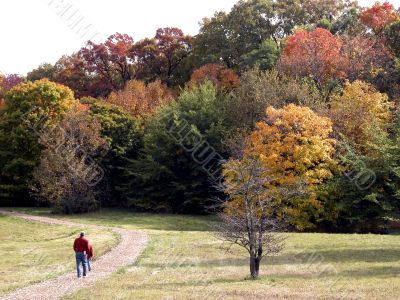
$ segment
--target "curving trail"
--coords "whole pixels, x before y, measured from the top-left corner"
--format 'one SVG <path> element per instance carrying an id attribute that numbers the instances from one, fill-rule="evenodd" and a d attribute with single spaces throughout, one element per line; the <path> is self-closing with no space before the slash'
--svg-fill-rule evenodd
<path id="1" fill-rule="evenodd" d="M 91 286 L 97 281 L 105 278 L 109 276 L 120 268 L 127 265 L 134 263 L 140 254 L 144 249 L 149 239 L 146 233 L 140 231 L 128 230 L 120 228 L 102 226 L 86 224 L 81 224 L 68 221 L 50 218 L 0 210 L 0 214 L 16 217 L 38 222 L 49 224 L 100 228 L 112 230 L 120 236 L 119 244 L 102 256 L 97 259 L 93 264 L 93 269 L 87 278 L 78 279 L 76 276 L 76 271 L 63 275 L 59 277 L 22 288 L 0 298 L 0 300 L 26 300 L 47 299 L 45 300 L 59 299 L 64 296 L 73 292 L 78 289 Z"/>

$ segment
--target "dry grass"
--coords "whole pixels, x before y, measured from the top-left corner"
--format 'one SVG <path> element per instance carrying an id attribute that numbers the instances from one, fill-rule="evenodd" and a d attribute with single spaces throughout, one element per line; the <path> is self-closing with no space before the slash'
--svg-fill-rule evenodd
<path id="1" fill-rule="evenodd" d="M 260 281 L 248 280 L 248 260 L 239 249 L 234 249 L 233 253 L 227 253 L 221 249 L 221 243 L 213 238 L 208 232 L 152 232 L 153 240 L 151 246 L 134 266 L 122 270 L 109 279 L 100 283 L 93 289 L 83 290 L 66 299 L 265 299 L 272 298 L 309 299 L 314 298 L 337 299 L 342 297 L 372 299 L 399 299 L 400 267 L 399 257 L 400 249 L 400 236 L 368 236 L 309 234 L 290 234 L 286 251 L 279 256 L 263 262 Z"/>
<path id="2" fill-rule="evenodd" d="M 79 216 L 64 217 L 76 221 L 135 229 L 144 229 L 153 237 L 146 250 L 135 264 L 120 270 L 109 278 L 98 283 L 94 287 L 81 290 L 64 299 L 258 299 L 400 299 L 400 235 L 357 235 L 298 233 L 287 234 L 287 244 L 284 252 L 277 257 L 265 259 L 261 267 L 261 276 L 259 280 L 253 281 L 248 278 L 249 270 L 246 255 L 241 249 L 235 248 L 229 253 L 222 249 L 222 243 L 214 238 L 207 225 L 213 219 L 205 217 L 178 216 L 141 214 L 106 210 L 102 212 Z"/>

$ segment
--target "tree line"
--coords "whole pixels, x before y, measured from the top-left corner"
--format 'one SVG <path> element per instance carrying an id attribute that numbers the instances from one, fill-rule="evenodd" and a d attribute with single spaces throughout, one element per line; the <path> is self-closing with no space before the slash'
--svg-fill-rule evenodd
<path id="1" fill-rule="evenodd" d="M 240 0 L 229 13 L 217 12 L 210 18 L 204 18 L 197 36 L 186 35 L 179 28 L 159 28 L 154 37 L 135 42 L 128 34 L 115 33 L 100 44 L 90 41 L 74 54 L 63 56 L 54 64 L 45 63 L 28 73 L 26 78 L 16 75 L 0 75 L 0 205 L 50 205 L 55 211 L 70 213 L 91 211 L 103 206 L 129 207 L 139 211 L 206 214 L 239 207 L 243 196 L 232 185 L 241 166 L 243 171 L 257 164 L 258 175 L 267 180 L 256 189 L 270 191 L 267 198 L 274 202 L 274 216 L 284 216 L 288 226 L 298 230 L 377 232 L 385 231 L 391 221 L 397 219 L 400 206 L 399 198 L 400 120 L 396 105 L 400 99 L 400 12 L 386 1 L 364 9 L 352 1 Z M 287 198 L 287 189 L 294 191 L 301 187 L 303 192 Z"/>

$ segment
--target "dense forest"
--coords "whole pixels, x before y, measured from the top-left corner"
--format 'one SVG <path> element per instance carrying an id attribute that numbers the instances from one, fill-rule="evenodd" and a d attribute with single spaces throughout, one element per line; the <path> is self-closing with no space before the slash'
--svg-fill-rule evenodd
<path id="1" fill-rule="evenodd" d="M 400 10 L 386 1 L 364 9 L 351 0 L 240 0 L 229 13 L 216 12 L 214 16 L 202 20 L 199 34 L 188 36 L 178 28 L 159 28 L 154 37 L 136 41 L 127 34 L 115 33 L 99 44 L 89 41 L 75 53 L 61 57 L 55 64 L 43 63 L 24 77 L 14 74 L 0 75 L 0 206 L 50 205 L 55 211 L 67 213 L 87 212 L 104 207 L 123 207 L 141 211 L 193 214 L 208 214 L 220 210 L 219 201 L 225 195 L 218 186 L 231 177 L 228 167 L 255 156 L 268 171 L 264 176 L 270 178 L 263 188 L 289 187 L 301 184 L 307 192 L 289 200 L 282 198 L 278 201 L 280 214 L 289 216 L 288 221 L 294 229 L 352 232 L 383 232 L 390 222 L 398 217 L 400 208 L 400 114 L 397 107 L 400 100 Z"/>

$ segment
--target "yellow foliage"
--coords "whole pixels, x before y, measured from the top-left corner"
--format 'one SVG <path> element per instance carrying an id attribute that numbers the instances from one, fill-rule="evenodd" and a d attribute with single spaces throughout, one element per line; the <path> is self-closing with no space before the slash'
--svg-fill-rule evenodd
<path id="1" fill-rule="evenodd" d="M 351 84 L 347 84 L 344 89 L 343 94 L 334 96 L 331 100 L 330 116 L 334 123 L 336 133 L 344 135 L 355 147 L 363 153 L 365 153 L 365 146 L 373 141 L 373 135 L 370 131 L 376 128 L 385 131 L 385 127 L 392 118 L 391 108 L 393 107 L 393 103 L 388 101 L 388 95 L 379 92 L 371 85 L 362 81 L 356 81 Z"/>
<path id="2" fill-rule="evenodd" d="M 72 90 L 66 86 L 51 81 L 46 78 L 32 82 L 30 81 L 18 84 L 8 91 L 5 98 L 7 107 L 17 111 L 22 106 L 34 108 L 37 107 L 46 107 L 46 112 L 51 116 L 55 115 L 60 112 L 65 112 L 75 105 L 76 101 Z M 27 104 L 23 104 L 24 101 Z"/>

